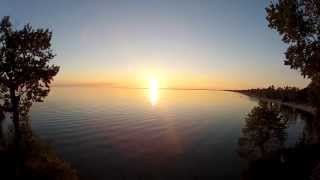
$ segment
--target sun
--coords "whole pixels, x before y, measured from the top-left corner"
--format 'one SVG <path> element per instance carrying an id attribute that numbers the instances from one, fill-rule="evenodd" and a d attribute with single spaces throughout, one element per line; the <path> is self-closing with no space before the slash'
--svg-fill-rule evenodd
<path id="1" fill-rule="evenodd" d="M 158 80 L 153 78 L 151 79 L 150 80 L 149 85 L 150 99 L 151 105 L 154 106 L 157 104 L 158 98 Z"/>
<path id="2" fill-rule="evenodd" d="M 157 90 L 158 88 L 158 80 L 154 78 L 153 78 L 151 79 L 150 80 L 149 85 L 149 89 L 152 90 Z"/>

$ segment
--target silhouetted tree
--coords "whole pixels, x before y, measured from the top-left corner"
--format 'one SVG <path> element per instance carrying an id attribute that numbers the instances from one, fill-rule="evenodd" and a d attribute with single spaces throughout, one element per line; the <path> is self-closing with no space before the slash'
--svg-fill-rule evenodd
<path id="1" fill-rule="evenodd" d="M 269 27 L 278 31 L 282 38 L 283 42 L 287 43 L 289 46 L 286 53 L 286 60 L 284 61 L 285 65 L 289 65 L 293 69 L 298 69 L 304 77 L 310 78 L 313 81 L 310 84 L 311 93 L 313 97 L 311 102 L 320 109 L 320 0 L 279 0 L 277 1 L 272 1 L 270 5 L 266 9 L 267 15 L 267 19 L 269 22 Z"/>
<path id="2" fill-rule="evenodd" d="M 27 114 L 33 102 L 41 102 L 48 95 L 53 77 L 59 72 L 59 66 L 51 65 L 48 63 L 55 57 L 51 49 L 51 41 L 52 33 L 47 29 L 34 29 L 28 24 L 24 26 L 21 30 L 14 30 L 8 16 L 5 16 L 0 23 L 0 85 L 3 98 L 8 111 L 13 112 L 13 120 L 15 128 L 15 132 L 18 133 L 20 120 L 19 116 Z"/>

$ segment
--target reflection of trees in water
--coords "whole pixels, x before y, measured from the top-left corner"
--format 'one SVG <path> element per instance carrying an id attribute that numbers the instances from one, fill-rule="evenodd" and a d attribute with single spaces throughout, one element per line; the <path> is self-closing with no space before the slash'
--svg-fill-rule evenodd
<path id="1" fill-rule="evenodd" d="M 320 179 L 320 144 L 315 140 L 317 135 L 316 120 L 312 115 L 307 115 L 285 107 L 280 107 L 271 103 L 261 102 L 258 104 L 260 105 L 253 108 L 246 118 L 246 123 L 242 131 L 242 135 L 239 139 L 239 146 L 238 151 L 241 158 L 247 160 L 248 164 L 247 169 L 243 171 L 242 176 L 243 179 Z M 287 135 L 286 130 L 288 123 L 293 123 L 298 117 L 303 120 L 305 125 L 302 132 L 301 139 L 292 147 L 286 147 L 285 143 Z"/>
<path id="2" fill-rule="evenodd" d="M 239 152 L 240 156 L 251 159 L 255 159 L 267 156 L 268 154 L 273 152 L 279 149 L 284 144 L 287 135 L 285 131 L 287 124 L 287 120 L 282 116 L 274 105 L 264 102 L 260 102 L 259 106 L 253 108 L 246 119 L 246 124 L 242 131 L 242 136 L 239 140 Z"/>

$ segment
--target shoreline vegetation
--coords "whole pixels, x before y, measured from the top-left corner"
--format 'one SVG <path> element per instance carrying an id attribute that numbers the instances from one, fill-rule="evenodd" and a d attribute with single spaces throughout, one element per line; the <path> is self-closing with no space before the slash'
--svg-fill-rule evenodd
<path id="1" fill-rule="evenodd" d="M 242 90 L 224 90 L 226 91 L 239 93 L 254 98 L 264 101 L 270 102 L 301 110 L 310 113 L 314 115 L 316 114 L 316 108 L 313 107 L 310 101 L 307 97 L 308 97 L 309 90 L 308 87 L 303 89 L 301 89 L 294 87 L 286 87 L 282 88 L 282 87 L 275 88 L 274 86 L 271 86 L 267 88 L 250 89 Z"/>
<path id="2" fill-rule="evenodd" d="M 77 171 L 66 161 L 60 158 L 57 154 L 54 149 L 50 144 L 46 142 L 41 140 L 38 136 L 33 133 L 30 126 L 27 123 L 22 125 L 20 131 L 22 134 L 21 139 L 18 140 L 12 131 L 11 132 L 12 127 L 8 129 L 0 129 L 0 159 L 3 161 L 0 167 L 3 171 L 2 176 L 6 179 L 31 179 L 60 180 L 78 180 L 79 178 Z M 0 119 L 0 123 L 6 121 L 4 117 Z M 30 121 L 27 118 L 26 121 Z"/>

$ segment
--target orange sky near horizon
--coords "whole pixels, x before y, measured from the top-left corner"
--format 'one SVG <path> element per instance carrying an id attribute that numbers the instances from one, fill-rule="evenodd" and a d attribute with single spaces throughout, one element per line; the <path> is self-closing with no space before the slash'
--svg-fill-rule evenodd
<path id="1" fill-rule="evenodd" d="M 292 70 L 287 66 L 283 66 L 287 45 L 282 42 L 279 34 L 268 27 L 265 8 L 269 5 L 270 0 L 260 0 L 226 1 L 222 0 L 208 1 L 187 0 L 183 1 L 164 0 L 152 1 L 148 0 L 96 1 L 54 1 L 31 3 L 27 1 L 20 1 L 10 0 L 0 5 L 0 16 L 10 16 L 15 27 L 19 29 L 28 22 L 35 28 L 47 28 L 53 33 L 52 42 L 52 49 L 56 56 L 52 62 L 61 67 L 53 85 L 105 85 L 119 87 L 148 88 L 150 78 L 158 79 L 160 88 L 205 89 L 239 89 L 263 87 L 272 85 L 279 86 L 292 86 L 303 87 L 307 85 L 309 81 L 301 76 L 298 71 Z"/>
<path id="2" fill-rule="evenodd" d="M 142 71 L 134 73 L 122 72 L 85 72 L 70 74 L 66 73 L 62 70 L 58 76 L 54 79 L 53 86 L 102 86 L 113 87 L 136 88 L 148 88 L 149 86 L 150 79 L 157 79 L 159 88 L 195 89 L 236 89 L 259 88 L 266 87 L 274 84 L 277 86 L 296 86 L 301 88 L 306 86 L 309 82 L 307 79 L 303 79 L 298 73 L 294 73 L 297 77 L 297 81 L 286 82 L 279 79 L 278 81 L 274 81 L 274 79 L 270 79 L 269 83 L 261 82 L 260 77 L 248 77 L 248 81 L 244 80 L 236 75 L 230 74 L 221 74 L 217 73 L 205 74 L 198 74 L 190 72 L 181 73 L 177 72 L 161 72 L 160 70 L 151 72 L 149 71 Z M 270 78 L 274 75 L 270 74 Z"/>

